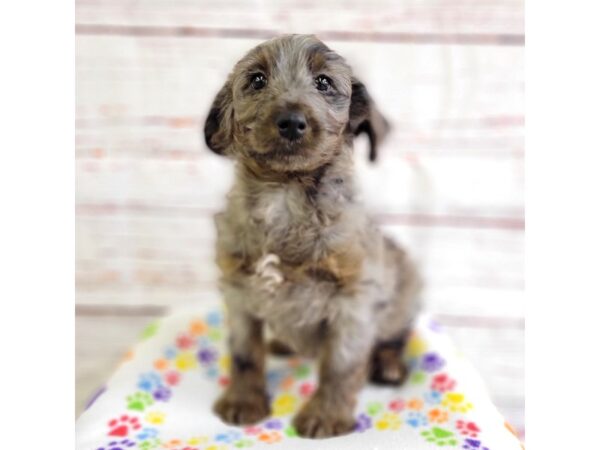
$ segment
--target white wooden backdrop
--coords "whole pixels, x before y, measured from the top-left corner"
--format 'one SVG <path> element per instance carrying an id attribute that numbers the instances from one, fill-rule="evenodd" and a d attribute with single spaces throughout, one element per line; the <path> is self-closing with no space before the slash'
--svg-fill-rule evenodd
<path id="1" fill-rule="evenodd" d="M 366 164 L 366 141 L 359 139 L 356 150 L 365 201 L 383 228 L 403 242 L 418 259 L 427 278 L 427 308 L 438 318 L 483 375 L 499 409 L 524 434 L 523 339 L 524 143 L 523 0 L 279 0 L 76 0 L 76 161 L 77 411 L 81 410 L 87 396 L 104 381 L 146 323 L 174 308 L 215 296 L 212 214 L 219 209 L 231 179 L 231 164 L 206 150 L 199 131 L 211 101 L 235 61 L 253 45 L 279 32 L 314 32 L 349 60 L 394 126 L 376 165 Z"/>

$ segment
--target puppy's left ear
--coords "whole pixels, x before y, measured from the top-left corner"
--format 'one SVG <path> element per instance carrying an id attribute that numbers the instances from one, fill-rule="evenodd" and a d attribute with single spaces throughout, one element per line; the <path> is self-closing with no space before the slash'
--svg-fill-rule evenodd
<path id="1" fill-rule="evenodd" d="M 367 90 L 364 84 L 355 78 L 352 78 L 352 89 L 349 124 L 351 133 L 356 136 L 364 132 L 368 136 L 370 145 L 369 160 L 373 162 L 377 157 L 377 149 L 378 145 L 388 133 L 390 129 L 389 123 L 377 108 Z"/>

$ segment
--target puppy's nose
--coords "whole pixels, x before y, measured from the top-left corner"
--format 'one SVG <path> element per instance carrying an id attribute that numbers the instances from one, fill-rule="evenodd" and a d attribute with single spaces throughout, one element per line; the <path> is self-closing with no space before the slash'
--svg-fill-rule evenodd
<path id="1" fill-rule="evenodd" d="M 281 136 L 289 140 L 293 140 L 298 139 L 303 136 L 307 126 L 305 117 L 301 112 L 291 111 L 287 111 L 282 113 L 277 117 L 276 122 Z"/>

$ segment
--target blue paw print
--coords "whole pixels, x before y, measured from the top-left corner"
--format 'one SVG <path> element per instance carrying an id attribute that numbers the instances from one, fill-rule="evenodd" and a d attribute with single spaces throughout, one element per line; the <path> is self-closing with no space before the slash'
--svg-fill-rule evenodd
<path id="1" fill-rule="evenodd" d="M 140 375 L 138 383 L 138 388 L 143 391 L 151 392 L 163 386 L 162 380 L 159 374 L 155 372 L 149 372 Z"/>
<path id="2" fill-rule="evenodd" d="M 408 413 L 408 415 L 405 422 L 410 426 L 414 428 L 415 428 L 428 425 L 428 419 L 423 413 L 412 411 Z"/>
<path id="3" fill-rule="evenodd" d="M 197 343 L 198 348 L 202 349 L 203 348 L 211 348 L 215 345 L 207 338 L 208 337 L 202 336 L 198 338 Z"/>
<path id="4" fill-rule="evenodd" d="M 228 444 L 237 441 L 243 437 L 242 433 L 236 430 L 227 430 L 226 432 L 220 433 L 215 436 L 215 440 L 218 442 L 224 443 Z"/>
<path id="5" fill-rule="evenodd" d="M 442 393 L 434 390 L 432 390 L 424 394 L 424 399 L 427 404 L 432 405 L 437 405 L 441 403 L 442 397 Z"/>
<path id="6" fill-rule="evenodd" d="M 137 439 L 141 441 L 149 439 L 156 438 L 159 434 L 158 430 L 155 428 L 145 428 L 137 435 Z"/>
<path id="7" fill-rule="evenodd" d="M 220 325 L 221 324 L 222 318 L 221 313 L 217 311 L 213 311 L 206 316 L 206 323 L 211 326 L 215 327 Z"/>
<path id="8" fill-rule="evenodd" d="M 177 354 L 177 351 L 175 347 L 167 347 L 164 352 L 164 357 L 169 360 L 171 360 L 175 358 Z"/>
<path id="9" fill-rule="evenodd" d="M 284 373 L 283 375 L 282 371 L 276 370 L 272 370 L 267 372 L 267 385 L 270 387 L 277 388 L 281 382 L 284 378 Z"/>
<path id="10" fill-rule="evenodd" d="M 217 367 L 211 366 L 212 367 L 208 367 L 206 371 L 206 375 L 210 378 L 216 378 L 219 376 L 219 372 Z"/>

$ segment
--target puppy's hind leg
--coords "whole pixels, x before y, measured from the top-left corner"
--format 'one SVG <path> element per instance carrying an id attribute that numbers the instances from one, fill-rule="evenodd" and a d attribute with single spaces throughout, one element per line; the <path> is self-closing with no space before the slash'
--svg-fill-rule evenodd
<path id="1" fill-rule="evenodd" d="M 369 377 L 371 382 L 375 384 L 386 385 L 400 385 L 405 381 L 408 375 L 408 369 L 402 358 L 402 354 L 409 336 L 411 330 L 407 330 L 400 334 L 398 338 L 376 343 L 371 355 Z"/>

